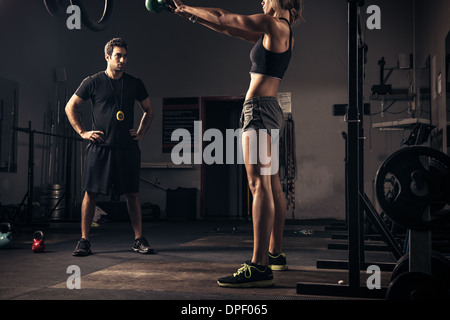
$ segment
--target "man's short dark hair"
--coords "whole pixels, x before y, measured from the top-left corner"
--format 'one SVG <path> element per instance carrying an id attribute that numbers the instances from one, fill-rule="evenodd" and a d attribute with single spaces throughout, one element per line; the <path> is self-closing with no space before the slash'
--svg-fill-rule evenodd
<path id="1" fill-rule="evenodd" d="M 127 51 L 128 49 L 128 47 L 126 42 L 121 38 L 112 38 L 105 46 L 105 50 L 104 48 L 105 54 L 106 55 L 111 56 L 113 52 L 114 47 L 121 47 L 126 49 Z"/>

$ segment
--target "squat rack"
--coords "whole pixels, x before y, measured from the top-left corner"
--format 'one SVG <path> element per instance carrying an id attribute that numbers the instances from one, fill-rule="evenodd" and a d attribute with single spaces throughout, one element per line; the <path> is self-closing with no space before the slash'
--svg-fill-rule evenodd
<path id="1" fill-rule="evenodd" d="M 378 214 L 364 191 L 364 133 L 363 120 L 364 114 L 363 110 L 364 106 L 363 97 L 364 68 L 367 46 L 364 44 L 360 21 L 360 9 L 364 4 L 365 0 L 347 0 L 348 4 L 348 101 L 347 118 L 348 130 L 346 140 L 346 212 L 348 232 L 348 285 L 311 283 L 297 283 L 297 293 L 301 294 L 377 298 L 384 298 L 386 294 L 386 288 L 369 290 L 365 285 L 361 287 L 360 278 L 360 271 L 366 267 L 364 260 L 364 226 L 363 213 L 366 212 L 367 216 L 379 231 L 383 239 L 390 248 L 395 257 L 399 259 L 403 254 L 402 249 Z"/>
<path id="2" fill-rule="evenodd" d="M 23 132 L 29 135 L 28 148 L 27 184 L 27 190 L 19 206 L 17 214 L 20 214 L 21 210 L 27 200 L 27 208 L 25 220 L 25 226 L 31 226 L 33 223 L 33 210 L 34 188 L 34 140 L 35 134 L 57 137 L 66 140 L 67 161 L 66 162 L 66 175 L 65 179 L 66 187 L 64 195 L 58 201 L 54 206 L 53 211 L 59 204 L 65 196 L 65 206 L 66 210 L 65 215 L 66 218 L 71 215 L 72 205 L 72 192 L 70 187 L 71 183 L 72 167 L 72 149 L 74 140 L 82 143 L 83 139 L 77 137 L 69 136 L 34 130 L 32 128 L 31 121 L 28 122 L 28 127 L 24 128 L 20 127 L 13 127 L 12 129 L 19 132 Z"/>

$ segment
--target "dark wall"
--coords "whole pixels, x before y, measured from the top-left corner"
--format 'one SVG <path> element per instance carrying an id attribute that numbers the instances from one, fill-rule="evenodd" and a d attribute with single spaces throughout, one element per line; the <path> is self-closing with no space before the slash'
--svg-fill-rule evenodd
<path id="1" fill-rule="evenodd" d="M 45 128 L 45 117 L 50 110 L 55 110 L 58 99 L 64 101 L 66 92 L 72 94 L 84 77 L 106 68 L 102 48 L 110 38 L 119 36 L 125 38 L 129 45 L 129 59 L 127 71 L 143 80 L 149 91 L 155 111 L 155 118 L 151 128 L 141 145 L 144 163 L 169 162 L 171 157 L 161 152 L 162 97 L 243 96 L 248 88 L 251 44 L 219 34 L 169 13 L 153 14 L 146 11 L 143 1 L 118 0 L 112 23 L 106 31 L 68 30 L 65 23 L 66 16 L 59 18 L 51 17 L 45 9 L 42 1 L 32 0 L 11 1 L 0 1 L 0 40 L 1 45 L 0 76 L 20 83 L 20 105 L 19 126 L 27 126 L 30 119 L 36 129 Z M 344 144 L 341 133 L 348 128 L 344 118 L 332 116 L 332 104 L 347 103 L 347 1 L 326 0 L 322 1 L 305 0 L 305 22 L 294 28 L 295 40 L 293 59 L 279 90 L 292 94 L 292 112 L 296 127 L 297 166 L 299 174 L 296 184 L 296 218 L 343 218 L 345 205 Z M 381 30 L 366 30 L 365 35 L 369 48 L 366 69 L 365 100 L 371 103 L 373 113 L 380 109 L 379 102 L 370 101 L 370 87 L 378 82 L 378 60 L 384 55 L 388 66 L 397 66 L 398 53 L 412 53 L 412 0 L 371 0 L 360 10 L 364 25 L 368 16 L 366 7 L 373 4 L 381 8 Z M 365 120 L 366 136 L 366 189 L 369 196 L 373 196 L 372 181 L 378 167 L 387 156 L 399 148 L 405 132 L 381 132 L 370 127 L 372 123 L 409 116 L 404 114 L 373 115 Z M 19 134 L 18 173 L 0 173 L 0 203 L 19 203 L 26 189 L 27 136 Z M 178 186 L 200 188 L 200 167 L 184 170 L 155 170 L 143 169 L 142 175 L 151 180 L 157 179 L 166 186 L 173 188 Z M 261 12 L 260 1 L 199 1 L 191 2 L 197 5 L 222 7 L 230 11 L 246 14 Z M 165 207 L 165 192 L 144 183 L 142 187 L 142 201 L 151 201 Z M 44 149 L 37 141 L 36 186 L 46 182 L 42 177 Z M 393 86 L 408 87 L 410 80 L 408 72 L 393 74 L 390 80 Z M 66 69 L 67 81 L 60 83 L 55 82 L 54 70 L 61 67 Z M 89 6 L 93 17 L 101 13 L 103 1 L 90 1 Z M 89 127 L 89 104 L 85 105 L 82 116 Z M 405 102 L 394 105 L 392 111 L 405 110 Z M 448 7 L 446 1 L 432 0 L 442 7 Z"/>

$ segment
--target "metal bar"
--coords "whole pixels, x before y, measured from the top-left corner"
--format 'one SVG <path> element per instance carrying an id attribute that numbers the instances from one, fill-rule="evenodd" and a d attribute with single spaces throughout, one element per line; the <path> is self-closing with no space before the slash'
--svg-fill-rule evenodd
<path id="1" fill-rule="evenodd" d="M 432 234 L 430 230 L 418 230 L 410 229 L 408 238 L 409 252 L 409 271 L 412 272 L 416 271 L 423 272 L 428 274 L 432 274 L 431 269 L 432 243 Z M 430 216 L 430 206 L 428 206 L 424 214 L 429 220 Z"/>
<path id="2" fill-rule="evenodd" d="M 297 285 L 297 293 L 301 294 L 312 295 L 326 295 L 330 296 L 353 297 L 365 298 L 380 299 L 384 299 L 386 295 L 387 288 L 383 287 L 375 290 L 371 290 L 366 287 L 361 287 L 353 288 L 349 285 L 329 284 L 306 283 L 302 283 Z"/>
<path id="3" fill-rule="evenodd" d="M 58 137 L 72 140 L 81 141 L 85 141 L 81 138 L 75 137 L 58 134 L 57 134 L 46 132 L 35 130 L 31 130 L 31 128 L 25 128 L 17 127 L 13 127 L 12 130 L 25 132 L 26 133 L 32 133 L 39 134 L 43 135 L 50 136 Z"/>
<path id="4" fill-rule="evenodd" d="M 376 210 L 373 206 L 365 193 L 361 193 L 361 202 L 366 212 L 367 216 L 375 225 L 378 230 L 384 241 L 389 247 L 397 260 L 404 254 L 402 248 L 396 240 L 390 231 L 388 227 L 381 218 Z"/>
<path id="5" fill-rule="evenodd" d="M 363 93 L 365 62 L 365 51 L 366 47 L 361 35 L 362 33 L 360 22 L 358 18 L 358 30 L 359 34 L 358 41 L 358 82 L 358 119 L 360 120 L 358 137 L 359 151 L 359 163 L 358 167 L 359 171 L 359 193 L 364 193 L 364 145 L 365 141 L 364 124 L 364 91 Z M 359 230 L 360 252 L 360 264 L 363 264 L 365 260 L 365 249 L 364 237 L 365 215 L 364 211 L 360 205 L 359 218 Z"/>
<path id="6" fill-rule="evenodd" d="M 33 203 L 34 191 L 34 134 L 31 130 L 31 121 L 29 121 L 29 128 L 30 132 L 29 137 L 29 147 L 28 170 L 28 197 L 27 224 L 31 224 L 32 220 Z"/>
<path id="7" fill-rule="evenodd" d="M 348 95 L 349 99 L 348 104 L 348 152 L 347 157 L 348 161 L 347 180 L 348 219 L 349 241 L 349 248 L 348 252 L 349 258 L 349 289 L 355 289 L 360 287 L 360 228 L 359 217 L 360 213 L 359 198 L 359 131 L 358 98 L 358 46 L 358 1 L 354 0 L 348 0 L 348 67 Z"/>
<path id="8" fill-rule="evenodd" d="M 348 268 L 348 261 L 346 260 L 322 260 L 318 259 L 316 263 L 316 267 L 319 269 L 334 269 L 347 270 Z M 365 262 L 361 267 L 361 271 L 366 271 L 370 265 L 375 265 L 379 267 L 380 267 L 381 272 L 382 271 L 392 272 L 396 265 L 396 263 L 392 262 L 393 263 L 375 261 L 373 262 Z"/>
<path id="9" fill-rule="evenodd" d="M 364 6 L 364 0 L 348 0 L 348 62 L 349 67 L 348 74 L 349 99 L 347 117 L 348 115 L 347 149 L 346 156 L 348 168 L 346 175 L 347 186 L 346 191 L 346 200 L 348 204 L 346 211 L 348 222 L 349 242 L 348 258 L 349 256 L 348 266 L 349 270 L 348 279 L 348 285 L 319 284 L 315 283 L 297 283 L 297 294 L 313 294 L 346 296 L 365 297 L 363 296 L 384 298 L 386 290 L 370 290 L 366 287 L 360 287 L 360 230 L 359 218 L 360 214 L 359 175 L 359 131 L 360 121 L 358 117 L 358 66 L 359 62 L 358 51 L 359 45 L 358 41 L 359 21 L 359 6 Z"/>
<path id="10" fill-rule="evenodd" d="M 65 185 L 66 190 L 65 195 L 66 195 L 65 202 L 65 219 L 66 221 L 71 219 L 72 217 L 73 208 L 72 197 L 72 192 L 73 192 L 71 187 L 72 179 L 72 167 L 73 157 L 72 153 L 73 149 L 73 141 L 70 139 L 67 140 L 66 149 L 67 154 L 65 173 Z"/>

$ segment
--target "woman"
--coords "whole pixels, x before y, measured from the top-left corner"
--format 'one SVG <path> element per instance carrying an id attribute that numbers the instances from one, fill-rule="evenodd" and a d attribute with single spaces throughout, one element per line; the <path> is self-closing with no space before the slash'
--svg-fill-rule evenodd
<path id="1" fill-rule="evenodd" d="M 271 135 L 272 130 L 280 130 L 283 124 L 283 113 L 277 101 L 278 88 L 290 62 L 293 43 L 291 25 L 301 17 L 302 0 L 262 0 L 263 14 L 247 15 L 234 14 L 219 8 L 190 7 L 178 0 L 174 0 L 172 9 L 175 13 L 216 31 L 251 42 L 255 44 L 250 54 L 252 65 L 250 72 L 250 85 L 246 95 L 241 117 L 244 160 L 251 192 L 253 196 L 252 213 L 254 240 L 253 255 L 251 261 L 247 261 L 237 272 L 230 276 L 219 279 L 218 284 L 225 287 L 266 287 L 274 285 L 272 270 L 287 270 L 285 255 L 282 251 L 282 239 L 286 208 L 285 197 L 281 187 L 277 168 L 274 174 L 271 167 L 270 174 L 264 174 L 274 162 L 271 153 Z M 252 161 L 251 153 L 257 146 L 264 145 L 265 140 L 267 148 L 267 158 L 272 159 L 270 163 L 262 163 L 258 157 L 258 161 Z M 257 142 L 253 137 L 257 131 Z M 259 139 L 264 139 L 261 145 Z M 260 155 L 261 149 L 256 153 Z"/>

